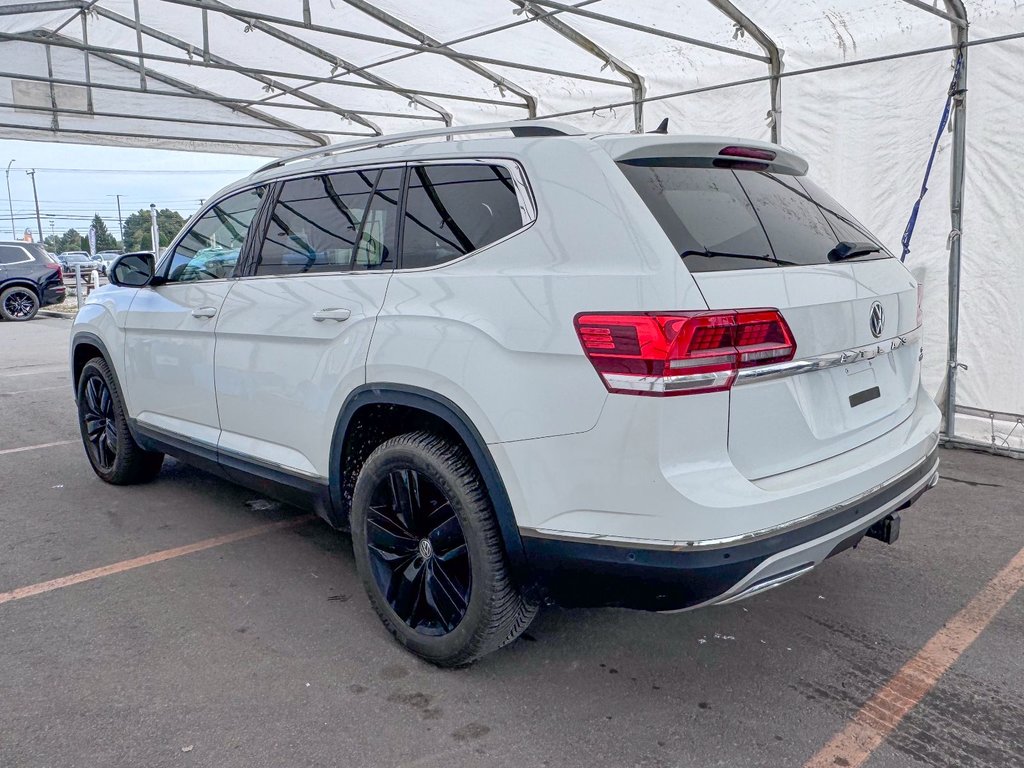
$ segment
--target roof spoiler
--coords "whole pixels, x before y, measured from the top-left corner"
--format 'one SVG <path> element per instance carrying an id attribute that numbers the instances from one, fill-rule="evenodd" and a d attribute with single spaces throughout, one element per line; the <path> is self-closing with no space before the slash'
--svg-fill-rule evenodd
<path id="1" fill-rule="evenodd" d="M 790 150 L 774 144 L 731 137 L 692 137 L 645 134 L 616 137 L 602 137 L 599 142 L 615 161 L 636 164 L 662 164 L 657 162 L 666 158 L 680 161 L 678 165 L 687 165 L 690 160 L 695 167 L 715 167 L 770 171 L 777 173 L 800 176 L 807 174 L 808 162 Z"/>

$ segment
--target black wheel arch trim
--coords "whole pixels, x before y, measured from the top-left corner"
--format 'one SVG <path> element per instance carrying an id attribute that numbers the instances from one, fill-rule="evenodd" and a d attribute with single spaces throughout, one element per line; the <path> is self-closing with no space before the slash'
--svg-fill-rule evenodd
<path id="1" fill-rule="evenodd" d="M 112 358 L 104 342 L 92 332 L 86 331 L 79 331 L 72 337 L 70 361 L 72 366 L 72 386 L 73 392 L 77 399 L 78 377 L 74 368 L 74 359 L 78 348 L 85 344 L 95 347 L 100 353 L 111 373 L 121 404 L 126 403 L 117 374 L 117 369 L 113 363 Z"/>
<path id="2" fill-rule="evenodd" d="M 504 483 L 486 443 L 471 420 L 458 405 L 446 397 L 435 392 L 410 385 L 394 383 L 375 383 L 359 386 L 349 394 L 338 416 L 331 447 L 330 496 L 333 508 L 338 515 L 347 515 L 342 486 L 342 451 L 347 430 L 352 418 L 361 407 L 374 404 L 407 406 L 421 410 L 441 419 L 451 427 L 462 440 L 474 461 L 489 494 L 497 519 L 505 551 L 514 576 L 521 586 L 528 586 L 526 557 L 516 518 Z"/>

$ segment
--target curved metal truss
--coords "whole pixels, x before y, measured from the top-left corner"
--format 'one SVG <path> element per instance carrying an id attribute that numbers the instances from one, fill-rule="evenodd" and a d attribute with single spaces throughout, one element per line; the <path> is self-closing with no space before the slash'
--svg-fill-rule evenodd
<path id="1" fill-rule="evenodd" d="M 513 19 L 444 41 L 387 9 L 388 0 L 338 0 L 365 23 L 358 30 L 325 23 L 315 0 L 282 0 L 274 5 L 258 0 L 131 0 L 132 16 L 124 15 L 126 0 L 0 0 L 0 17 L 22 16 L 40 23 L 0 33 L 0 76 L 11 83 L 12 99 L 0 101 L 0 111 L 39 118 L 0 126 L 50 140 L 125 141 L 164 141 L 164 145 L 214 149 L 237 145 L 238 150 L 275 155 L 328 144 L 333 136 L 381 136 L 381 121 L 454 124 L 453 105 L 471 106 L 485 116 L 511 112 L 525 118 L 577 115 L 622 107 L 632 109 L 634 131 L 644 131 L 644 105 L 738 85 L 765 83 L 769 93 L 768 123 L 773 141 L 782 141 L 782 83 L 787 77 L 922 53 L 915 51 L 785 72 L 782 50 L 772 35 L 742 10 L 743 0 L 704 0 L 735 28 L 734 39 L 747 38 L 757 46 L 724 44 L 667 29 L 686 26 L 685 20 L 657 27 L 601 12 L 600 0 L 507 0 Z M 766 74 L 650 96 L 648 73 L 625 59 L 593 33 L 594 29 L 617 29 L 648 37 L 653 45 L 670 45 L 763 64 Z M 963 64 L 954 104 L 950 257 L 949 359 L 945 408 L 947 436 L 954 435 L 957 359 L 961 215 L 963 197 L 967 61 Z M 552 84 L 569 81 L 583 89 L 628 90 L 629 97 L 539 116 L 543 93 L 524 84 L 526 77 L 544 76 Z M 205 108 L 187 116 L 160 110 L 130 114 L 147 129 L 118 131 L 117 120 L 128 115 L 95 107 L 100 91 L 203 103 Z M 929 51 L 955 49 L 967 60 L 968 17 L 962 0 L 902 0 L 907 6 L 947 21 L 952 31 L 953 44 Z M 516 59 L 514 46 L 500 45 L 509 32 L 528 25 L 541 26 L 568 52 L 544 61 Z M 395 66 L 423 56 L 441 60 L 455 73 L 429 88 L 402 83 Z M 254 50 L 268 49 L 266 62 L 238 61 L 237 35 L 245 34 Z M 19 54 L 44 50 L 47 76 L 19 65 Z M 200 23 L 164 25 L 168 5 Z M 209 72 L 230 80 L 230 88 L 205 87 L 202 80 Z M 380 108 L 354 105 L 359 95 L 383 94 Z M 480 53 L 483 38 L 498 44 L 502 57 Z M 337 50 L 375 52 L 362 62 Z M 97 130 L 82 124 L 84 118 L 107 118 Z M 120 45 L 109 44 L 110 29 L 120 30 Z"/>

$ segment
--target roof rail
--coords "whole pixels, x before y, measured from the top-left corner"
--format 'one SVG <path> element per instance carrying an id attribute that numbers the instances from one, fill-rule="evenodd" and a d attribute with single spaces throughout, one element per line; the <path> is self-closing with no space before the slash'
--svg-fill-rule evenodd
<path id="1" fill-rule="evenodd" d="M 377 148 L 424 138 L 447 137 L 466 134 L 487 133 L 508 130 L 516 137 L 563 136 L 578 136 L 586 133 L 563 122 L 550 120 L 522 120 L 462 126 L 451 126 L 399 133 L 390 135 L 373 136 L 352 141 L 339 143 L 313 149 L 273 161 L 262 166 L 253 172 L 252 176 L 295 161 L 372 148 Z"/>

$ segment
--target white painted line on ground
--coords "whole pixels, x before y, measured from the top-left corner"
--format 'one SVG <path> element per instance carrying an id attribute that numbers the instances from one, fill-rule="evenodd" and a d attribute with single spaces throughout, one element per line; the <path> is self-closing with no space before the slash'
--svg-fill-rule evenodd
<path id="1" fill-rule="evenodd" d="M 58 373 L 67 373 L 69 368 L 65 365 L 52 365 L 45 366 L 40 369 L 23 371 L 24 370 L 14 369 L 15 372 L 0 372 L 0 377 L 16 377 L 32 375 L 40 375 Z"/>
<path id="2" fill-rule="evenodd" d="M 63 441 L 59 441 L 23 447 L 6 449 L 0 450 L 0 455 L 16 453 L 53 447 L 71 444 L 79 442 L 78 440 L 65 440 Z"/>
<path id="3" fill-rule="evenodd" d="M 70 387 L 66 384 L 54 386 L 41 387 L 25 390 L 21 390 L 6 392 L 0 392 L 0 396 L 5 396 L 25 394 L 44 391 L 50 391 L 60 389 L 66 389 L 71 392 Z"/>

